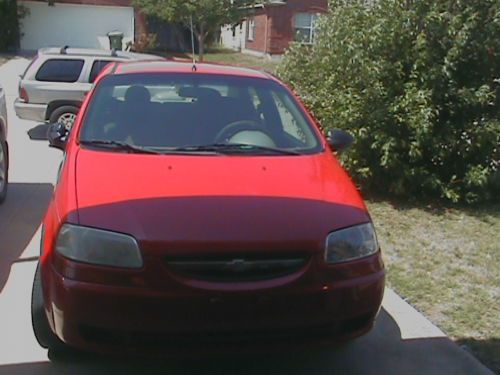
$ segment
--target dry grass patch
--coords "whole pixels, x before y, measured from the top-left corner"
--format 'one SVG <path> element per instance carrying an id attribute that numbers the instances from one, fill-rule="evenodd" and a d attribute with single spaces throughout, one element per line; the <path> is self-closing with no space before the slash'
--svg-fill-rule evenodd
<path id="1" fill-rule="evenodd" d="M 270 73 L 274 73 L 275 69 L 279 65 L 279 61 L 272 60 L 264 57 L 258 57 L 226 49 L 210 49 L 209 52 L 204 54 L 204 62 L 216 63 L 221 64 L 249 68 L 266 71 Z M 167 57 L 184 60 L 188 59 L 192 59 L 191 54 L 175 53 L 167 55 Z"/>
<path id="2" fill-rule="evenodd" d="M 213 50 L 204 56 L 204 60 L 207 62 L 213 62 L 236 66 L 244 67 L 267 71 L 273 73 L 280 62 L 263 57 L 258 57 L 250 55 L 229 50 Z"/>
<path id="3" fill-rule="evenodd" d="M 368 201 L 368 205 L 377 229 L 378 236 L 385 255 L 385 259 L 388 271 L 388 284 L 403 297 L 442 329 L 453 339 L 495 371 L 500 372 L 500 363 L 498 355 L 500 346 L 500 204 L 487 207 L 459 209 L 424 207 L 397 207 L 385 202 Z"/>

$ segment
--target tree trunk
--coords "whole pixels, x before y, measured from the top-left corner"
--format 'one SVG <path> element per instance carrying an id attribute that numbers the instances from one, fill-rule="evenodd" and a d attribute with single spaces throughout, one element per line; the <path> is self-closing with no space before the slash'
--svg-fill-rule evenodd
<path id="1" fill-rule="evenodd" d="M 199 61 L 202 62 L 203 60 L 204 53 L 205 49 L 205 41 L 206 37 L 205 28 L 202 22 L 199 26 L 199 32 L 197 36 L 198 40 L 198 47 Z"/>
<path id="2" fill-rule="evenodd" d="M 198 36 L 198 49 L 199 61 L 203 63 L 203 59 L 205 47 L 205 37 L 204 33 L 200 33 Z"/>

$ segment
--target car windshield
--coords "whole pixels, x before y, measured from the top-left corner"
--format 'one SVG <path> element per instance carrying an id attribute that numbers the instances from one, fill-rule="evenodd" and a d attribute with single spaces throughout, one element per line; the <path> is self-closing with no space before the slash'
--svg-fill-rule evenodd
<path id="1" fill-rule="evenodd" d="M 80 143 L 86 147 L 104 148 L 111 151 L 133 151 L 130 145 L 134 146 L 136 152 L 175 153 L 228 154 L 256 153 L 270 155 L 314 153 L 321 150 L 321 143 L 302 109 L 284 87 L 273 81 L 266 79 L 195 73 L 148 73 L 115 75 L 106 76 L 96 88 L 83 122 L 79 137 Z"/>

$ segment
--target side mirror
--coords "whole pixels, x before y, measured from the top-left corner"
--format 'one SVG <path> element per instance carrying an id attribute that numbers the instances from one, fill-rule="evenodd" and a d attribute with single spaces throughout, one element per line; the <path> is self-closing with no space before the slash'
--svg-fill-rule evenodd
<path id="1" fill-rule="evenodd" d="M 349 147 L 355 140 L 353 136 L 347 132 L 339 129 L 331 129 L 333 130 L 328 130 L 326 135 L 328 144 L 331 146 L 333 150 L 339 153 L 343 151 Z"/>
<path id="2" fill-rule="evenodd" d="M 48 133 L 50 128 L 50 124 L 44 123 L 43 123 L 31 128 L 28 132 L 29 138 L 32 140 L 39 140 L 48 141 Z"/>
<path id="3" fill-rule="evenodd" d="M 63 123 L 54 123 L 50 124 L 47 136 L 49 142 L 49 146 L 55 148 L 62 150 L 65 150 L 67 138 L 69 132 Z"/>

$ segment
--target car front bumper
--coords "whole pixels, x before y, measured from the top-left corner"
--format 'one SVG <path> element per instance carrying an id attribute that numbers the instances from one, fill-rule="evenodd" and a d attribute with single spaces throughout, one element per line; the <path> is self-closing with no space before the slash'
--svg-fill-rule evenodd
<path id="1" fill-rule="evenodd" d="M 17 98 L 14 103 L 15 111 L 18 117 L 22 119 L 27 120 L 42 122 L 46 122 L 46 115 L 47 105 L 42 104 L 38 104 L 26 103 Z"/>
<path id="2" fill-rule="evenodd" d="M 380 254 L 342 265 L 337 270 L 341 274 L 351 267 L 349 274 L 354 276 L 344 280 L 325 277 L 310 278 L 305 275 L 292 283 L 274 288 L 237 291 L 205 290 L 185 287 L 158 289 L 109 285 L 78 281 L 61 275 L 53 265 L 47 264 L 44 271 L 45 297 L 51 325 L 58 337 L 71 346 L 90 351 L 107 352 L 171 353 L 199 347 L 209 350 L 227 349 L 236 347 L 241 349 L 247 346 L 263 348 L 269 343 L 271 347 L 276 344 L 302 346 L 314 343 L 343 341 L 364 334 L 372 327 L 382 301 L 385 275 Z M 65 260 L 65 264 L 74 269 L 76 263 Z M 336 272 L 336 266 L 330 266 L 332 274 Z"/>

